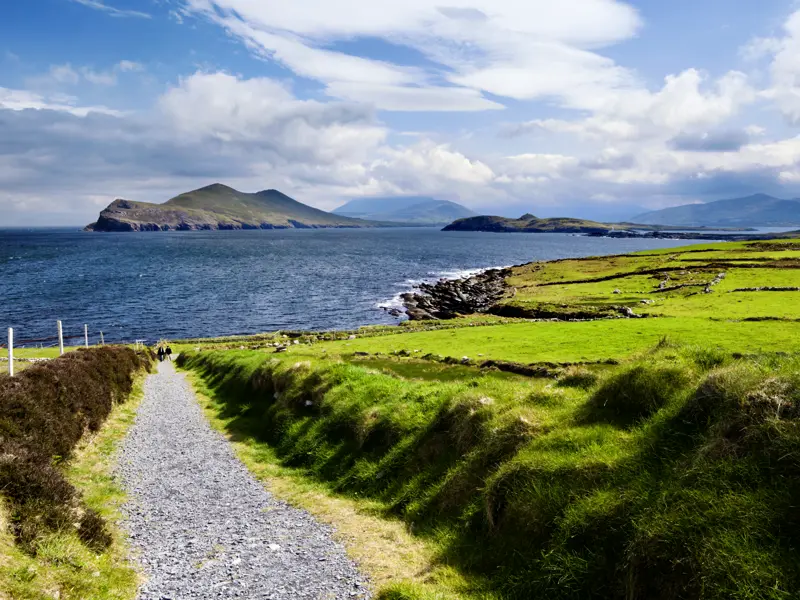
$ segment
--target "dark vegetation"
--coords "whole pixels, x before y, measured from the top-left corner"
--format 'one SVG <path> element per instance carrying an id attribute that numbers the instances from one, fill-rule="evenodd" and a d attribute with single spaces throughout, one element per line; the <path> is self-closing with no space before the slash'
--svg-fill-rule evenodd
<path id="1" fill-rule="evenodd" d="M 87 546 L 98 551 L 108 546 L 111 538 L 100 515 L 83 506 L 76 490 L 66 479 L 61 468 L 85 433 L 98 431 L 116 403 L 124 402 L 131 391 L 134 375 L 151 364 L 151 358 L 127 348 L 110 346 L 72 352 L 52 361 L 33 366 L 14 377 L 0 376 L 0 493 L 8 503 L 13 531 L 18 542 L 27 552 L 36 553 L 38 539 L 46 532 L 76 527 L 80 538 Z"/>
<path id="2" fill-rule="evenodd" d="M 537 379 L 484 371 L 454 364 L 460 378 L 450 381 L 435 364 L 435 377 L 426 380 L 418 363 L 380 372 L 365 365 L 327 360 L 296 362 L 288 357 L 252 352 L 211 352 L 182 354 L 180 365 L 196 370 L 213 392 L 231 433 L 270 442 L 285 465 L 300 468 L 338 493 L 380 501 L 388 512 L 405 520 L 415 533 L 440 542 L 440 560 L 475 578 L 474 597 L 602 599 L 790 599 L 800 594 L 800 375 L 798 359 L 790 356 L 735 357 L 718 351 L 678 347 L 665 340 L 653 350 L 619 366 L 569 367 L 557 374 Z M 434 597 L 406 582 L 381 592 L 383 600 Z"/>

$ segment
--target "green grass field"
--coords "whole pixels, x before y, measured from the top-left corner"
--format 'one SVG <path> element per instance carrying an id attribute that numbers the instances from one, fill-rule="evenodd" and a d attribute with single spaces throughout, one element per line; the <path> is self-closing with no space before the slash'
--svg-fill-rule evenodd
<path id="1" fill-rule="evenodd" d="M 59 349 L 56 347 L 49 347 L 45 348 L 14 348 L 15 368 L 15 372 L 19 372 L 33 364 L 35 364 L 24 359 L 41 358 L 53 359 L 59 357 Z M 0 374 L 4 374 L 8 373 L 8 361 L 4 360 L 0 362 Z M 0 356 L 7 359 L 7 348 L 0 348 Z M 65 352 L 69 352 L 74 350 L 78 347 L 65 347 Z"/>
<path id="2" fill-rule="evenodd" d="M 774 292 L 737 292 L 741 288 L 800 288 L 800 246 L 795 242 L 780 243 L 737 243 L 703 247 L 709 251 L 699 252 L 694 247 L 616 257 L 594 258 L 531 264 L 515 269 L 508 281 L 511 289 L 501 304 L 531 311 L 547 306 L 549 310 L 561 310 L 566 314 L 578 308 L 603 313 L 614 307 L 629 307 L 641 315 L 739 319 L 761 317 L 800 319 L 800 303 L 794 302 L 793 297 L 800 297 L 800 291 Z"/>
<path id="3" fill-rule="evenodd" d="M 787 599 L 800 596 L 800 531 L 795 508 L 800 502 L 800 379 L 800 291 L 739 291 L 740 289 L 800 287 L 800 244 L 791 241 L 703 245 L 620 256 L 535 263 L 513 269 L 502 304 L 515 315 L 560 314 L 563 320 L 538 320 L 471 314 L 452 321 L 406 323 L 397 327 L 369 327 L 352 333 L 290 332 L 180 344 L 183 365 L 197 374 L 210 409 L 236 441 L 263 450 L 248 461 L 291 471 L 295 480 L 406 523 L 409 531 L 436 551 L 427 577 L 383 578 L 378 597 L 384 600 L 451 598 Z M 526 365 L 531 376 L 515 375 L 483 363 L 491 360 Z M 571 322 L 574 315 L 618 316 L 621 306 L 647 318 L 601 318 Z M 454 569 L 458 576 L 436 576 L 441 565 Z"/>

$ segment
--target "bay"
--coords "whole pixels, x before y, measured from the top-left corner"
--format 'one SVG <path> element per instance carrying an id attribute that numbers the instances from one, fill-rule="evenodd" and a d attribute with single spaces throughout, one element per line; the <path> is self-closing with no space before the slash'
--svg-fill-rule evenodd
<path id="1" fill-rule="evenodd" d="M 443 232 L 433 228 L 394 228 L 386 229 L 351 229 L 129 233 L 115 234 L 77 232 L 73 230 L 0 230 L 0 328 L 14 327 L 17 340 L 48 338 L 56 334 L 55 322 L 62 319 L 66 336 L 82 335 L 84 323 L 88 325 L 92 344 L 103 330 L 106 341 L 154 340 L 246 334 L 283 329 L 345 329 L 372 324 L 396 324 L 399 320 L 380 308 L 398 304 L 397 296 L 421 281 L 465 275 L 473 270 L 542 260 L 610 254 L 686 245 L 687 241 L 591 238 L 565 234 L 496 234 L 476 232 Z"/>

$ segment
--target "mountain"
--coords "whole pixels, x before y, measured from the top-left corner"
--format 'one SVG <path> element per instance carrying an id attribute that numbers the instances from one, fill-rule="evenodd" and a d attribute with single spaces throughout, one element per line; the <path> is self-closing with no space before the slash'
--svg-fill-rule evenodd
<path id="1" fill-rule="evenodd" d="M 276 190 L 267 190 L 255 193 L 244 193 L 219 183 L 182 194 L 162 204 L 156 204 L 117 199 L 101 212 L 97 222 L 85 227 L 89 231 L 131 231 L 210 230 L 351 227 L 368 227 L 380 224 L 332 214 L 303 204 Z"/>
<path id="2" fill-rule="evenodd" d="M 457 219 L 477 215 L 474 212 L 459 204 L 453 202 L 425 197 L 415 196 L 413 197 L 397 197 L 367 198 L 353 200 L 334 210 L 334 214 L 377 221 L 409 224 L 430 225 L 439 225 L 449 223 Z"/>
<path id="3" fill-rule="evenodd" d="M 782 200 L 762 193 L 741 198 L 715 201 L 702 204 L 689 204 L 645 213 L 632 218 L 631 221 L 644 224 L 659 224 L 675 226 L 746 227 L 769 227 L 800 226 L 800 200 Z"/>
<path id="4" fill-rule="evenodd" d="M 558 218 L 540 219 L 530 214 L 526 214 L 518 219 L 513 219 L 496 216 L 479 216 L 461 219 L 455 221 L 445 227 L 442 231 L 471 231 L 504 232 L 553 233 L 577 233 L 604 234 L 616 229 L 626 229 L 623 227 L 591 221 L 569 218 Z"/>

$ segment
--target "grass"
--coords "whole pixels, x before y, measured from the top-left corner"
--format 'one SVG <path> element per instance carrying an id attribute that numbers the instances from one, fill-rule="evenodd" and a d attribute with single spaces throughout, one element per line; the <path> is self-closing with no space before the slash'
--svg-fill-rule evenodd
<path id="1" fill-rule="evenodd" d="M 534 312 L 544 307 L 560 309 L 566 314 L 577 307 L 602 313 L 616 306 L 629 306 L 641 315 L 660 316 L 738 319 L 749 317 L 800 318 L 800 309 L 793 299 L 799 292 L 787 292 L 782 296 L 757 292 L 746 298 L 732 290 L 745 287 L 800 287 L 800 245 L 795 240 L 778 243 L 737 243 L 705 247 L 708 252 L 697 252 L 704 247 L 694 247 L 613 257 L 599 257 L 531 264 L 515 268 L 507 281 L 513 290 L 503 302 L 503 306 Z M 705 292 L 706 287 L 721 274 L 725 276 Z"/>
<path id="2" fill-rule="evenodd" d="M 15 373 L 18 373 L 34 364 L 26 359 L 41 358 L 53 359 L 59 357 L 59 349 L 56 347 L 49 347 L 45 348 L 14 348 L 14 359 Z M 8 361 L 0 361 L 0 374 L 8 374 Z M 7 357 L 7 348 L 0 348 L 0 356 Z M 65 352 L 71 352 L 79 348 L 77 347 L 65 347 Z"/>
<path id="3" fill-rule="evenodd" d="M 9 526 L 10 507 L 5 503 L 0 511 L 0 598 L 19 600 L 35 600 L 54 598 L 65 600 L 127 600 L 135 598 L 140 578 L 128 560 L 122 536 L 114 524 L 118 517 L 118 510 L 124 499 L 124 494 L 117 486 L 112 475 L 115 450 L 135 418 L 135 413 L 142 396 L 143 377 L 139 377 L 127 402 L 117 405 L 98 433 L 82 440 L 65 469 L 67 479 L 80 493 L 86 506 L 103 517 L 111 534 L 112 544 L 99 554 L 85 545 L 75 531 L 68 528 L 46 534 L 39 540 L 35 556 L 25 552 L 15 542 Z"/>
<path id="4" fill-rule="evenodd" d="M 524 363 L 600 361 L 610 359 L 626 359 L 654 345 L 665 335 L 673 336 L 689 345 L 707 345 L 733 352 L 752 353 L 771 351 L 795 352 L 800 350 L 800 323 L 772 321 L 754 322 L 731 322 L 689 317 L 668 319 L 623 319 L 568 323 L 558 322 L 526 322 L 478 327 L 467 327 L 359 338 L 352 340 L 293 347 L 288 352 L 298 360 L 329 355 L 350 355 L 356 352 L 379 353 L 387 354 L 400 351 L 407 351 L 421 356 L 430 353 L 458 358 L 505 360 Z"/>
<path id="5" fill-rule="evenodd" d="M 533 378 L 400 357 L 376 359 L 272 356 L 256 351 L 206 352 L 182 357 L 182 362 L 201 377 L 206 408 L 235 440 L 247 463 L 287 482 L 288 489 L 305 489 L 308 506 L 332 495 L 353 508 L 356 522 L 365 514 L 402 522 L 428 548 L 419 557 L 432 565 L 433 579 L 421 579 L 413 569 L 397 571 L 378 593 L 381 598 L 465 597 L 470 598 L 791 598 L 800 588 L 794 510 L 800 489 L 791 482 L 799 467 L 800 429 L 795 411 L 798 359 L 772 356 L 738 358 L 719 350 L 680 346 L 663 339 L 659 345 L 618 366 L 564 368 L 555 377 Z"/>
<path id="6" fill-rule="evenodd" d="M 470 315 L 450 321 L 418 322 L 346 332 L 286 332 L 220 340 L 195 340 L 183 346 L 182 362 L 196 374 L 212 418 L 235 440 L 250 468 L 263 470 L 287 491 L 304 490 L 295 501 L 309 505 L 342 502 L 353 510 L 346 516 L 331 512 L 327 518 L 358 523 L 365 516 L 404 527 L 421 546 L 414 565 L 428 564 L 423 578 L 415 568 L 396 570 L 390 578 L 377 577 L 381 599 L 469 598 L 786 599 L 800 595 L 799 526 L 795 508 L 800 500 L 800 376 L 800 291 L 738 291 L 744 288 L 800 288 L 800 242 L 706 244 L 619 256 L 534 263 L 513 269 L 497 315 Z M 617 317 L 622 306 L 648 318 L 566 321 L 576 316 Z M 542 314 L 561 316 L 559 321 L 524 319 Z"/>

